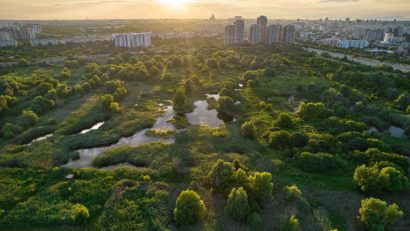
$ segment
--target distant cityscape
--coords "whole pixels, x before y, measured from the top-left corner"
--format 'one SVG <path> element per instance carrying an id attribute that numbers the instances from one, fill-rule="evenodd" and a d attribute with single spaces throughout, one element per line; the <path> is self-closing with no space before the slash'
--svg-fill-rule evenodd
<path id="1" fill-rule="evenodd" d="M 47 35 L 42 35 L 43 23 L 29 24 L 10 23 L 0 24 L 0 48 L 28 44 L 33 47 L 40 46 L 88 43 L 100 41 L 111 41 L 115 47 L 125 47 L 129 48 L 148 47 L 152 45 L 151 39 L 171 40 L 176 39 L 189 39 L 205 37 L 222 37 L 225 45 L 254 45 L 263 44 L 267 45 L 276 43 L 291 44 L 299 43 L 316 44 L 322 46 L 347 49 L 351 48 L 364 49 L 370 52 L 407 53 L 410 46 L 410 23 L 404 21 L 352 20 L 348 17 L 344 20 L 332 20 L 327 18 L 316 20 L 270 20 L 265 16 L 261 16 L 254 20 L 249 20 L 239 16 L 229 19 L 216 19 L 213 14 L 209 19 L 194 23 L 191 29 L 173 28 L 168 31 L 154 31 L 100 34 L 88 31 L 84 36 L 67 36 L 63 38 Z"/>

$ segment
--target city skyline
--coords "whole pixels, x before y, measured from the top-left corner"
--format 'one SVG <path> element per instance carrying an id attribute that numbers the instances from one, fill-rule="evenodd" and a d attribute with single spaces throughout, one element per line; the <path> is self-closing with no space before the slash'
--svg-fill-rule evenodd
<path id="1" fill-rule="evenodd" d="M 289 1 L 281 0 L 268 1 L 264 0 L 242 0 L 238 1 L 226 0 L 175 0 L 171 1 L 161 0 L 75 0 L 70 1 L 56 0 L 23 1 L 19 0 L 0 0 L 1 7 L 0 12 L 0 19 L 9 20 L 56 20 L 85 19 L 147 19 L 164 18 L 187 19 L 199 19 L 208 18 L 211 13 L 215 13 L 217 18 L 230 18 L 234 15 L 241 15 L 245 18 L 255 18 L 262 14 L 272 19 L 315 19 L 328 17 L 332 19 L 343 19 L 347 17 L 351 18 L 393 20 L 391 19 L 406 20 L 410 19 L 410 1 L 406 0 L 296 0 Z"/>

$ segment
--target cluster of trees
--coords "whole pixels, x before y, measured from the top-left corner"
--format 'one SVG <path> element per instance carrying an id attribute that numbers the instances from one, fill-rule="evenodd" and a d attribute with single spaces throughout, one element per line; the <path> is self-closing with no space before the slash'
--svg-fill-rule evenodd
<path id="1" fill-rule="evenodd" d="M 122 112 L 121 111 L 121 107 L 119 103 L 114 101 L 116 100 L 115 99 L 113 95 L 109 94 L 104 94 L 104 95 L 100 97 L 100 100 L 104 111 L 118 113 Z"/>
<path id="2" fill-rule="evenodd" d="M 361 207 L 359 210 L 359 218 L 362 223 L 366 229 L 374 231 L 379 230 L 386 230 L 389 224 L 390 224 L 399 218 L 403 216 L 403 213 L 396 204 L 388 205 L 386 202 L 376 198 L 371 197 L 361 200 Z"/>
<path id="3" fill-rule="evenodd" d="M 241 165 L 238 161 L 230 162 L 226 162 L 222 160 L 218 160 L 212 167 L 212 168 L 208 175 L 209 182 L 212 188 L 212 190 L 228 195 L 225 211 L 234 219 L 240 221 L 245 221 L 250 225 L 257 225 L 260 219 L 260 215 L 257 213 L 263 205 L 263 200 L 270 198 L 273 190 L 272 175 L 267 172 L 255 172 L 251 174 L 248 174 L 245 167 Z"/>
<path id="4" fill-rule="evenodd" d="M 186 113 L 192 111 L 194 107 L 193 102 L 194 104 L 194 99 L 200 95 L 202 91 L 201 87 L 202 87 L 198 77 L 196 76 L 192 76 L 191 78 L 184 80 L 183 87 L 177 89 L 174 96 L 172 100 L 173 104 L 173 107 L 176 112 L 180 114 Z"/>
<path id="5" fill-rule="evenodd" d="M 406 176 L 404 171 L 398 166 L 392 163 L 386 161 L 383 161 L 372 164 L 371 166 L 362 165 L 356 168 L 353 178 L 356 184 L 361 191 L 366 192 L 375 193 L 379 193 L 383 191 L 395 192 L 404 190 L 408 188 L 409 182 Z"/>

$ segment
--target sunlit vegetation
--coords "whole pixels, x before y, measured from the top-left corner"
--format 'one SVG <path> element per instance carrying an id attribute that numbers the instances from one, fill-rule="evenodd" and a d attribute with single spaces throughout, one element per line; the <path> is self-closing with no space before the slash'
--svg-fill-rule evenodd
<path id="1" fill-rule="evenodd" d="M 410 75 L 383 67 L 375 68 L 312 54 L 294 46 L 248 47 L 224 47 L 218 39 L 196 39 L 183 41 L 157 41 L 154 47 L 136 51 L 116 49 L 107 43 L 89 44 L 89 51 L 82 45 L 57 46 L 55 52 L 68 58 L 61 64 L 33 64 L 27 61 L 0 71 L 0 229 L 11 230 L 72 230 L 346 230 L 384 230 L 394 226 L 394 230 L 407 230 L 410 211 L 409 183 L 410 129 Z M 191 124 L 187 113 L 194 113 L 198 100 L 208 103 L 205 110 L 212 110 L 218 125 Z M 64 164 L 84 158 L 78 150 L 100 148 L 86 168 L 73 169 Z M 16 48 L 17 57 L 33 61 L 35 55 L 41 57 L 54 53 L 47 47 L 31 48 L 32 53 Z M 83 54 L 107 53 L 102 59 L 88 60 L 74 56 Z M 173 112 L 166 118 L 161 117 L 171 107 Z M 50 27 L 50 31 L 64 35 L 58 28 Z M 10 55 L 12 50 L 3 50 L 0 54 Z M 122 32 L 126 28 L 108 29 Z M 161 30 L 160 23 L 151 25 Z M 198 115 L 198 121 L 205 119 Z"/>

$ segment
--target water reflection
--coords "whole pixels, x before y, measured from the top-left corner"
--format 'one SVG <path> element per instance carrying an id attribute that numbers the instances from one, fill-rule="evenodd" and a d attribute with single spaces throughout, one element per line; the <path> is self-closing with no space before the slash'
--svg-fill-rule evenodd
<path id="1" fill-rule="evenodd" d="M 208 104 L 207 100 L 200 100 L 194 102 L 195 108 L 193 112 L 191 113 L 187 113 L 186 116 L 190 124 L 197 125 L 206 125 L 212 128 L 215 128 L 224 123 L 225 122 L 218 118 L 218 112 L 214 109 L 208 110 Z M 207 94 L 206 96 L 209 98 L 215 98 L 216 100 L 220 99 L 218 94 Z"/>
<path id="2" fill-rule="evenodd" d="M 28 145 L 30 145 L 36 142 L 42 141 L 47 139 L 53 136 L 53 134 L 48 134 L 43 136 L 42 136 L 35 139 L 31 141 Z"/>
<path id="3" fill-rule="evenodd" d="M 89 129 L 85 129 L 80 132 L 81 134 L 85 134 L 93 130 L 96 130 L 100 128 L 105 122 L 103 121 L 104 122 L 100 122 L 94 125 L 90 128 Z"/>
<path id="4" fill-rule="evenodd" d="M 401 128 L 396 126 L 391 125 L 389 129 L 389 132 L 392 137 L 398 138 L 402 138 L 404 135 L 404 129 Z"/>
<path id="5" fill-rule="evenodd" d="M 136 133 L 130 137 L 122 138 L 115 144 L 110 146 L 93 148 L 85 149 L 78 150 L 80 158 L 76 160 L 71 160 L 63 167 L 82 168 L 91 166 L 92 162 L 96 157 L 104 152 L 108 148 L 116 147 L 124 145 L 129 145 L 135 147 L 145 144 L 155 142 L 159 142 L 172 143 L 176 140 L 172 139 L 166 139 L 155 137 L 149 137 L 145 135 L 145 132 L 150 129 L 165 130 L 173 130 L 175 129 L 174 125 L 168 122 L 167 121 L 173 117 L 175 113 L 172 106 L 166 107 L 163 115 L 157 119 L 152 128 L 142 130 Z"/>

